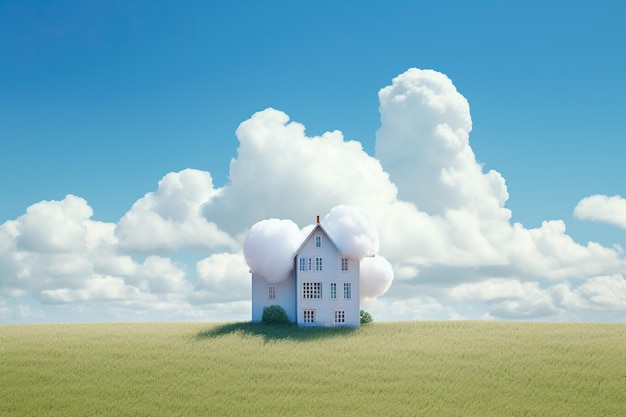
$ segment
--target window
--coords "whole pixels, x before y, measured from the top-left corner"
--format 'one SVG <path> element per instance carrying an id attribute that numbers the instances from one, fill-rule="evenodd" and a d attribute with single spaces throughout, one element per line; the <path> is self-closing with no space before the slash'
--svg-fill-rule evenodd
<path id="1" fill-rule="evenodd" d="M 320 257 L 316 257 L 315 260 L 315 270 L 318 271 L 322 271 L 322 258 Z"/>
<path id="2" fill-rule="evenodd" d="M 305 299 L 318 299 L 322 298 L 321 287 L 322 287 L 321 282 L 303 282 L 302 287 L 302 297 Z"/>
<path id="3" fill-rule="evenodd" d="M 335 283 L 330 283 L 330 298 L 332 299 L 336 299 L 337 297 L 337 284 Z"/>
<path id="4" fill-rule="evenodd" d="M 351 297 L 351 283 L 344 283 L 344 298 L 346 299 L 350 299 Z"/>
<path id="5" fill-rule="evenodd" d="M 315 321 L 315 310 L 303 310 L 303 319 L 304 323 L 314 323 Z"/>
<path id="6" fill-rule="evenodd" d="M 348 259 L 346 258 L 341 258 L 341 271 L 348 271 Z"/>
<path id="7" fill-rule="evenodd" d="M 269 285 L 268 288 L 268 299 L 276 299 L 276 286 L 272 285 Z"/>
<path id="8" fill-rule="evenodd" d="M 302 257 L 300 258 L 299 259 L 299 270 L 301 271 L 305 271 L 306 269 L 307 262 L 307 258 Z"/>
<path id="9" fill-rule="evenodd" d="M 345 323 L 345 310 L 335 310 L 334 313 L 334 322 L 337 323 Z"/>
<path id="10" fill-rule="evenodd" d="M 312 270 L 312 258 L 308 258 L 308 270 Z"/>
<path id="11" fill-rule="evenodd" d="M 315 236 L 315 246 L 318 248 L 322 247 L 321 246 L 321 236 Z"/>

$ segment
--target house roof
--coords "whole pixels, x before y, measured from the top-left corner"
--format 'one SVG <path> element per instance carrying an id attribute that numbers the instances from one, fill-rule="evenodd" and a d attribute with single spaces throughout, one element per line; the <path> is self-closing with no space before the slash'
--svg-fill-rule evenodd
<path id="1" fill-rule="evenodd" d="M 339 253 L 342 254 L 342 251 L 318 221 L 316 225 L 309 234 L 303 241 L 297 251 L 296 251 L 294 256 L 297 257 L 298 255 L 305 245 L 308 242 L 319 228 L 322 232 L 332 244 Z"/>

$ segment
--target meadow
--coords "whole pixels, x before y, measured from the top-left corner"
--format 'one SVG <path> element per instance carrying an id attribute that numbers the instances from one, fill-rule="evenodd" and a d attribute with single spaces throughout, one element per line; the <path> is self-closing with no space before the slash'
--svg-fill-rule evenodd
<path id="1" fill-rule="evenodd" d="M 374 323 L 355 330 L 338 330 L 272 326 L 248 323 L 207 324 L 197 323 L 153 323 L 0 325 L 0 416 L 326 416 L 620 416 L 626 411 L 626 324 L 573 323 L 447 322 Z"/>

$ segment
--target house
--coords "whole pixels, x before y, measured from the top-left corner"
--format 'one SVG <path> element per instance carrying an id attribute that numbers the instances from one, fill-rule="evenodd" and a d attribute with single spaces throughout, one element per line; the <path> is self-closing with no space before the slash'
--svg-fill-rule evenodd
<path id="1" fill-rule="evenodd" d="M 339 326 L 360 327 L 359 259 L 354 259 L 344 255 L 322 226 L 317 215 L 316 225 L 297 250 L 293 259 L 294 267 L 287 279 L 277 283 L 271 283 L 252 271 L 252 322 L 261 322 L 264 306 L 279 305 L 283 307 L 291 321 L 301 326 L 321 326 L 330 327 Z"/>

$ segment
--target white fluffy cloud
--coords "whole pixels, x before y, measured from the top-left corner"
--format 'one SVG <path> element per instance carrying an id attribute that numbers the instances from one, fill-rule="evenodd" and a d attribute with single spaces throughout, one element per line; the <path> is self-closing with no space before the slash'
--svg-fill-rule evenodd
<path id="1" fill-rule="evenodd" d="M 377 133 L 376 156 L 398 187 L 400 199 L 415 203 L 419 209 L 433 215 L 444 214 L 446 210 L 460 208 L 478 213 L 508 217 L 508 211 L 499 213 L 508 196 L 504 181 L 500 174 L 492 170 L 485 174 L 476 162 L 474 154 L 469 144 L 469 135 L 472 125 L 468 102 L 456 89 L 451 80 L 443 74 L 430 70 L 422 70 L 413 68 L 393 79 L 392 84 L 380 90 L 379 94 L 381 118 L 381 127 Z"/>
<path id="2" fill-rule="evenodd" d="M 460 284 L 450 291 L 450 296 L 457 301 L 479 301 L 489 304 L 489 312 L 493 317 L 502 318 L 530 318 L 551 316 L 557 314 L 558 310 L 554 305 L 553 301 L 547 291 L 541 289 L 538 282 L 522 282 L 510 279 L 490 279 L 482 282 Z"/>
<path id="3" fill-rule="evenodd" d="M 324 219 L 322 226 L 344 255 L 360 261 L 360 301 L 370 304 L 379 296 L 383 295 L 389 288 L 394 277 L 394 272 L 390 263 L 383 257 L 378 254 L 379 245 L 377 228 L 362 208 L 355 206 L 340 205 L 332 209 Z M 309 236 L 315 226 L 311 225 L 299 230 L 297 225 L 290 220 L 269 219 L 260 221 L 253 225 L 244 238 L 243 250 L 246 261 L 252 271 L 270 283 L 277 283 L 287 279 L 294 266 L 294 257 L 305 238 Z"/>
<path id="4" fill-rule="evenodd" d="M 249 300 L 249 296 L 251 292 L 251 285 L 249 269 L 241 252 L 235 253 L 217 253 L 199 261 L 196 265 L 198 280 L 196 284 L 197 298 L 211 302 L 238 301 L 244 301 Z"/>
<path id="5" fill-rule="evenodd" d="M 376 298 L 386 293 L 390 287 L 394 278 L 394 272 L 391 264 L 383 256 L 369 256 L 361 259 L 360 264 L 360 300 L 362 304 L 369 305 L 373 304 Z"/>
<path id="6" fill-rule="evenodd" d="M 109 303 L 111 310 L 121 306 L 145 305 L 149 302 L 155 305 L 165 300 L 178 299 L 182 304 L 190 288 L 181 265 L 177 265 L 169 259 L 152 255 L 140 261 L 119 252 L 119 243 L 115 233 L 116 224 L 91 221 L 93 210 L 84 199 L 69 194 L 61 201 L 43 201 L 29 207 L 24 215 L 0 225 L 0 294 L 13 298 L 29 296 L 45 304 L 78 304 Z M 25 308 L 17 305 L 16 315 Z"/>
<path id="7" fill-rule="evenodd" d="M 245 236 L 243 244 L 243 252 L 247 263 L 253 271 L 268 282 L 277 283 L 286 280 L 293 267 L 293 258 L 303 239 L 303 235 L 297 225 L 290 220 L 269 219 L 255 223 Z"/>
<path id="8" fill-rule="evenodd" d="M 445 296 L 456 302 L 469 303 L 477 302 L 485 304 L 488 309 L 488 317 L 504 319 L 516 319 L 523 318 L 528 319 L 552 317 L 571 320 L 581 312 L 589 311 L 596 312 L 622 312 L 626 310 L 626 281 L 620 273 L 610 276 L 594 276 L 584 280 L 576 286 L 568 281 L 552 285 L 543 286 L 538 282 L 524 282 L 514 279 L 488 279 L 480 282 L 464 283 L 447 290 Z"/>
<path id="9" fill-rule="evenodd" d="M 579 310 L 615 311 L 622 312 L 626 310 L 626 281 L 621 273 L 609 276 L 598 276 L 587 279 L 584 283 L 573 289 L 566 283 L 555 286 L 552 290 L 553 295 L 559 305 L 566 309 Z"/>
<path id="10" fill-rule="evenodd" d="M 80 288 L 63 288 L 47 290 L 43 290 L 42 294 L 44 298 L 52 302 L 98 301 L 109 300 L 122 300 L 136 298 L 138 291 L 126 286 L 123 279 L 112 277 L 95 277 L 86 281 L 84 285 Z"/>
<path id="11" fill-rule="evenodd" d="M 167 174 L 159 182 L 157 191 L 148 193 L 136 202 L 120 221 L 116 232 L 122 248 L 128 251 L 143 253 L 166 252 L 170 253 L 182 248 L 190 248 L 207 251 L 217 248 L 237 248 L 237 243 L 232 237 L 223 231 L 214 223 L 209 221 L 201 215 L 201 207 L 220 194 L 213 187 L 211 175 L 207 172 L 191 169 L 181 171 Z"/>
<path id="12" fill-rule="evenodd" d="M 91 220 L 93 211 L 84 199 L 70 195 L 59 201 L 43 201 L 28 208 L 23 215 L 0 226 L 0 315 L 16 318 L 27 296 L 44 303 L 80 306 L 96 301 L 111 313 L 170 312 L 172 317 L 220 317 L 219 310 L 240 317 L 249 314 L 249 277 L 242 253 L 251 265 L 266 264 L 268 276 L 277 278 L 293 265 L 255 257 L 255 248 L 278 244 L 284 253 L 295 250 L 309 229 L 300 230 L 296 224 L 310 224 L 317 214 L 330 213 L 323 223 L 328 230 L 357 228 L 366 231 L 338 244 L 359 255 L 381 253 L 362 264 L 363 272 L 378 271 L 378 279 L 362 285 L 366 302 L 373 293 L 388 292 L 370 308 L 387 319 L 488 317 L 509 318 L 580 319 L 590 312 L 622 312 L 624 304 L 623 286 L 626 263 L 622 250 L 591 242 L 581 245 L 568 236 L 563 220 L 549 220 L 533 230 L 511 221 L 506 183 L 497 171 L 485 172 L 473 153 L 469 140 L 472 124 L 468 102 L 445 75 L 431 70 L 409 69 L 379 91 L 381 126 L 377 133 L 376 156 L 367 155 L 358 141 L 346 141 L 338 130 L 309 138 L 303 125 L 290 119 L 286 113 L 270 108 L 256 113 L 240 124 L 236 132 L 239 143 L 236 157 L 230 162 L 230 183 L 215 189 L 209 172 L 189 169 L 164 175 L 156 189 L 138 200 L 116 224 Z M 603 221 L 626 227 L 625 200 L 620 197 L 593 196 L 583 199 L 574 209 L 577 218 Z M 271 218 L 293 219 L 288 236 L 272 239 L 264 233 L 244 243 L 242 238 L 254 223 Z M 371 218 L 340 216 L 342 205 L 361 207 Z M 378 233 L 360 226 L 371 221 Z M 190 251 L 204 259 L 188 260 Z M 255 226 L 247 236 L 254 236 L 260 226 Z M 389 287 L 393 275 L 397 282 Z"/>
<path id="13" fill-rule="evenodd" d="M 0 272 L 3 276 L 2 287 L 9 290 L 18 289 L 38 291 L 54 284 L 70 286 L 76 285 L 86 276 L 92 273 L 92 260 L 100 254 L 105 254 L 116 242 L 114 234 L 115 225 L 91 220 L 93 211 L 84 199 L 69 194 L 62 201 L 43 201 L 29 207 L 24 215 L 0 225 L 0 240 L 2 248 L 0 255 Z"/>
<path id="14" fill-rule="evenodd" d="M 269 218 L 284 218 L 291 219 L 298 224 L 309 224 L 318 214 L 328 213 L 331 208 L 341 204 L 355 205 L 365 207 L 372 213 L 372 202 L 376 200 L 383 204 L 394 200 L 397 191 L 378 160 L 368 155 L 357 141 L 345 141 L 339 131 L 328 132 L 319 137 L 306 137 L 304 125 L 289 120 L 287 114 L 274 109 L 267 109 L 255 114 L 249 119 L 241 123 L 236 133 L 240 143 L 237 158 L 231 161 L 230 170 L 231 183 L 223 188 L 219 197 L 205 205 L 205 215 L 231 233 L 240 233 L 258 221 Z"/>
<path id="15" fill-rule="evenodd" d="M 343 254 L 356 259 L 360 259 L 378 254 L 380 245 L 378 231 L 375 224 L 370 218 L 366 211 L 359 207 L 353 206 L 340 205 L 332 208 L 330 212 L 324 219 L 322 223 L 324 228 L 329 234 L 341 250 Z"/>
<path id="16" fill-rule="evenodd" d="M 618 195 L 613 196 L 599 195 L 592 195 L 581 200 L 576 206 L 574 210 L 574 217 L 584 220 L 591 220 L 603 222 L 615 225 L 626 230 L 626 200 Z"/>

